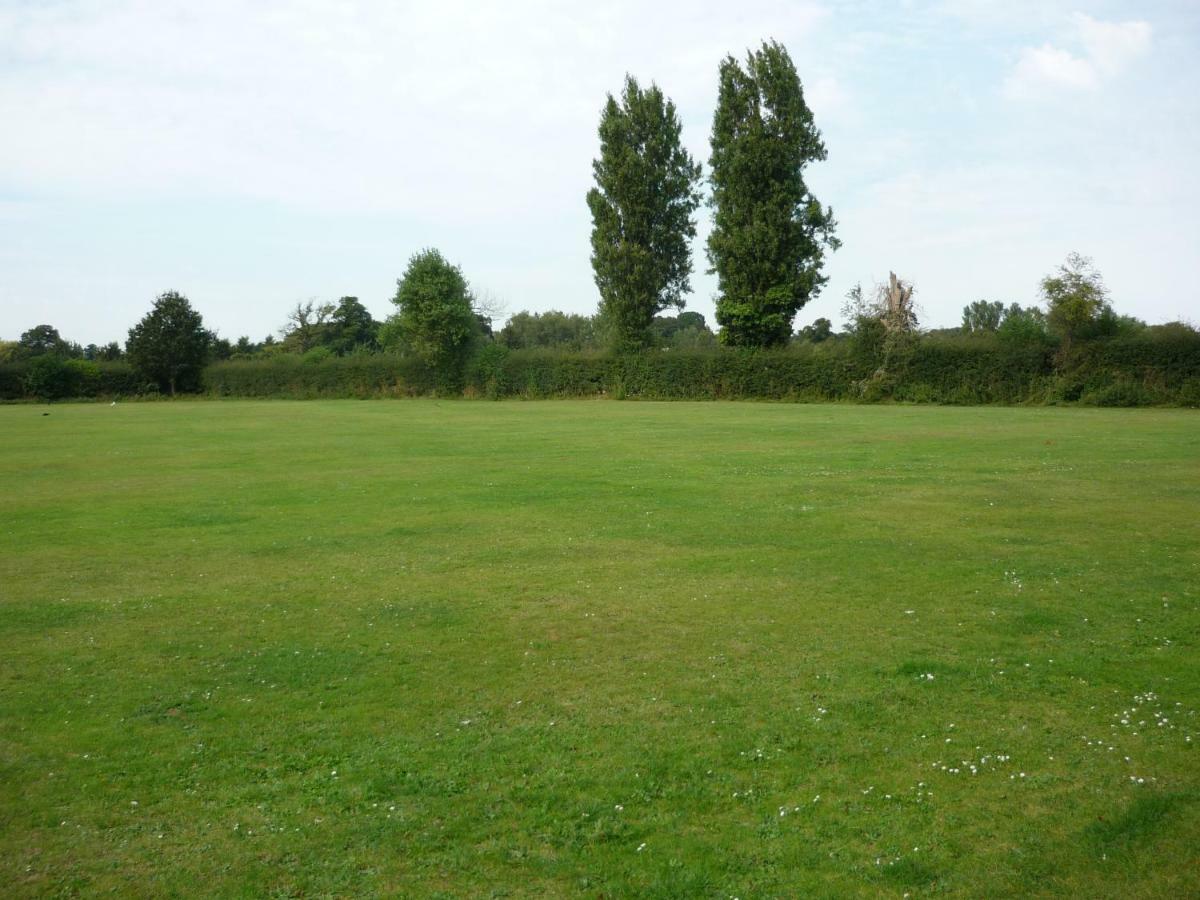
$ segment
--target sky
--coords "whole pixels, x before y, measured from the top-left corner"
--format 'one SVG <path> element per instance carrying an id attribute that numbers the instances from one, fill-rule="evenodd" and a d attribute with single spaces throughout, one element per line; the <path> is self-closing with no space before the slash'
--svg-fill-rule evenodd
<path id="1" fill-rule="evenodd" d="M 979 298 L 1035 304 L 1040 280 L 1075 250 L 1094 259 L 1118 311 L 1154 322 L 1200 319 L 1193 274 L 1200 256 L 1200 8 L 1197 2 L 1058 2 L 1054 0 L 899 2 L 506 2 L 359 0 L 188 0 L 0 0 L 0 340 L 46 322 L 80 344 L 120 341 L 162 291 L 182 291 L 222 337 L 276 335 L 296 302 L 357 295 L 379 320 L 391 313 L 396 280 L 415 251 L 435 246 L 460 267 L 476 292 L 507 310 L 594 312 L 599 300 L 590 269 L 588 192 L 600 109 L 628 73 L 658 84 L 678 107 L 688 151 L 707 167 L 719 61 L 776 38 L 790 50 L 829 153 L 805 171 L 811 191 L 834 210 L 843 246 L 827 260 L 828 285 L 797 315 L 797 328 L 823 315 L 837 323 L 849 287 L 883 282 L 891 270 L 914 283 L 923 326 L 956 326 L 964 305 Z M 700 208 L 689 306 L 714 323 L 715 282 L 703 253 L 711 212 Z"/>

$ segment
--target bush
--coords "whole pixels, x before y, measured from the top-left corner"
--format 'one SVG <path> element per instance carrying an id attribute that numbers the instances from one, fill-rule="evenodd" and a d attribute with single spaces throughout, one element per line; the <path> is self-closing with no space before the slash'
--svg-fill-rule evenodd
<path id="1" fill-rule="evenodd" d="M 34 358 L 26 367 L 23 378 L 23 388 L 26 396 L 45 401 L 63 399 L 77 394 L 75 387 L 79 372 L 69 366 L 66 361 L 55 355 L 44 355 Z"/>

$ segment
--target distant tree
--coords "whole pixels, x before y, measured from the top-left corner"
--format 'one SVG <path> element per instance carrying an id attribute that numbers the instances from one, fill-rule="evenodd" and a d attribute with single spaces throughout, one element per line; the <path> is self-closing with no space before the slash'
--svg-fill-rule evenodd
<path id="1" fill-rule="evenodd" d="M 666 344 L 681 329 L 677 316 L 654 316 L 649 327 L 649 334 L 653 342 L 658 345 Z"/>
<path id="2" fill-rule="evenodd" d="M 494 323 L 498 320 L 506 318 L 507 303 L 491 291 L 485 288 L 481 290 L 472 290 L 472 305 L 484 335 L 491 338 L 496 338 Z"/>
<path id="3" fill-rule="evenodd" d="M 498 341 L 511 349 L 549 348 L 560 348 L 578 351 L 595 347 L 597 343 L 595 322 L 591 317 L 551 310 L 541 313 L 519 312 L 510 317 L 498 336 Z"/>
<path id="4" fill-rule="evenodd" d="M 831 321 L 827 318 L 822 317 L 817 319 L 811 324 L 801 329 L 800 336 L 802 339 L 811 343 L 820 343 L 830 339 L 833 335 L 833 330 Z"/>
<path id="5" fill-rule="evenodd" d="M 696 349 L 713 345 L 716 341 L 716 337 L 708 328 L 704 316 L 698 312 L 688 311 L 675 316 L 655 316 L 651 323 L 649 332 L 656 346 Z"/>
<path id="6" fill-rule="evenodd" d="M 0 364 L 10 363 L 16 361 L 19 356 L 20 344 L 16 341 L 8 341 L 0 340 Z"/>
<path id="7" fill-rule="evenodd" d="M 866 365 L 877 365 L 882 356 L 887 333 L 876 299 L 867 299 L 861 284 L 857 283 L 847 292 L 841 312 L 846 324 L 846 333 L 850 340 L 850 347 L 861 364 Z"/>
<path id="8" fill-rule="evenodd" d="M 102 346 L 92 343 L 87 345 L 81 349 L 78 355 L 84 360 L 89 361 L 111 361 L 119 359 L 122 355 L 120 346 L 115 342 L 111 342 Z"/>
<path id="9" fill-rule="evenodd" d="M 717 316 L 723 342 L 737 346 L 766 346 L 784 344 L 791 338 L 794 315 L 819 292 L 828 279 L 820 273 L 826 251 L 838 248 L 832 211 L 822 207 L 804 182 L 805 166 L 826 157 L 826 150 L 804 98 L 802 86 L 790 56 L 781 44 L 771 41 L 749 54 L 744 67 L 730 55 L 720 65 L 718 103 L 712 127 L 710 173 L 713 226 L 707 245 L 708 259 L 718 278 Z"/>
<path id="10" fill-rule="evenodd" d="M 978 300 L 963 308 L 963 319 L 962 330 L 971 334 L 992 333 L 998 331 L 1004 317 L 1005 308 L 1003 303 L 996 301 Z"/>
<path id="11" fill-rule="evenodd" d="M 261 351 L 263 345 L 254 343 L 248 336 L 245 335 L 238 338 L 232 349 L 231 359 L 245 359 L 253 357 Z"/>
<path id="12" fill-rule="evenodd" d="M 1193 325 L 1187 322 L 1175 320 L 1170 322 L 1147 326 L 1148 332 L 1155 338 L 1189 339 L 1195 337 L 1200 331 Z"/>
<path id="13" fill-rule="evenodd" d="M 680 122 L 674 105 L 654 83 L 644 91 L 633 77 L 627 75 L 620 103 L 610 94 L 602 113 L 599 129 L 600 157 L 592 163 L 596 185 L 586 196 L 593 220 L 591 260 L 601 299 L 600 311 L 618 348 L 632 348 L 644 345 L 653 315 L 669 307 L 683 307 L 683 296 L 690 291 L 691 258 L 690 241 L 696 233 L 693 215 L 700 202 L 699 185 L 701 170 L 682 146 Z"/>
<path id="14" fill-rule="evenodd" d="M 1110 306 L 1106 304 L 1095 319 L 1090 323 L 1081 328 L 1077 335 L 1081 339 L 1093 338 L 1130 337 L 1144 332 L 1148 327 L 1146 322 L 1133 316 L 1119 314 Z"/>
<path id="15" fill-rule="evenodd" d="M 155 301 L 151 310 L 129 333 L 125 351 L 136 372 L 174 396 L 178 390 L 198 390 L 200 373 L 209 355 L 211 333 L 204 328 L 201 315 L 192 308 L 187 298 L 175 291 L 162 293 Z"/>
<path id="16" fill-rule="evenodd" d="M 44 355 L 54 355 L 65 357 L 72 355 L 70 344 L 62 339 L 57 329 L 49 325 L 38 325 L 23 333 L 18 342 L 18 357 L 25 359 L 30 359 Z"/>
<path id="17" fill-rule="evenodd" d="M 1108 293 L 1101 276 L 1089 258 L 1072 252 L 1055 273 L 1042 279 L 1041 284 L 1042 296 L 1047 305 L 1047 319 L 1051 328 L 1062 336 L 1064 349 L 1069 349 L 1076 335 L 1083 329 L 1097 321 L 1108 308 Z"/>
<path id="18" fill-rule="evenodd" d="M 376 348 L 379 323 L 375 322 L 370 313 L 357 297 L 345 296 L 338 301 L 329 318 L 329 334 L 327 344 L 335 354 L 344 355 L 359 350 L 370 350 Z"/>
<path id="19" fill-rule="evenodd" d="M 210 342 L 210 359 L 217 361 L 222 361 L 230 359 L 233 353 L 233 348 L 231 342 L 227 339 L 218 337 L 215 332 L 209 332 Z"/>
<path id="20" fill-rule="evenodd" d="M 401 347 L 419 357 L 448 380 L 458 377 L 469 352 L 479 336 L 479 325 L 472 303 L 472 295 L 459 267 L 450 264 L 437 249 L 425 249 L 411 258 L 393 299 L 397 311 L 386 325 L 380 337 L 395 347 Z"/>
<path id="21" fill-rule="evenodd" d="M 283 340 L 284 349 L 290 352 L 303 353 L 325 343 L 331 329 L 330 321 L 336 309 L 333 303 L 318 303 L 312 299 L 306 302 L 298 301 L 293 309 L 289 311 L 287 321 L 280 333 Z"/>
<path id="22" fill-rule="evenodd" d="M 1046 316 L 1042 310 L 1036 307 L 1024 308 L 1014 302 L 1006 309 L 997 333 L 1001 339 L 1013 344 L 1046 343 L 1049 339 Z"/>

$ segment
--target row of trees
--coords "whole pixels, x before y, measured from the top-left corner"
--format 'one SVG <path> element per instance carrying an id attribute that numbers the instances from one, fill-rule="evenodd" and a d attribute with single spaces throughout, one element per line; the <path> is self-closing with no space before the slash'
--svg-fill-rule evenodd
<path id="1" fill-rule="evenodd" d="M 169 394 L 198 389 L 202 367 L 213 361 L 293 353 L 315 362 L 327 357 L 381 351 L 419 357 L 428 367 L 442 373 L 448 387 L 472 355 L 488 344 L 511 350 L 542 348 L 572 351 L 599 350 L 613 345 L 614 320 L 606 315 L 587 316 L 556 311 L 515 313 L 498 333 L 492 333 L 490 318 L 480 307 L 460 269 L 434 249 L 415 254 L 397 286 L 394 315 L 378 323 L 355 297 L 343 297 L 336 303 L 298 302 L 276 341 L 272 336 L 257 345 L 244 336 L 232 344 L 205 328 L 202 318 L 183 295 L 171 291 L 157 297 L 150 312 L 131 330 L 124 351 L 116 344 L 84 348 L 63 339 L 55 327 L 40 324 L 22 334 L 19 341 L 0 344 L 0 361 L 37 361 L 29 377 L 40 384 L 64 376 L 54 365 L 126 359 L 146 382 Z M 1046 309 L 979 299 L 963 308 L 962 327 L 923 332 L 931 338 L 957 336 L 998 339 L 1010 344 L 1057 345 L 1066 353 L 1076 341 L 1135 334 L 1149 328 L 1143 321 L 1114 312 L 1101 275 L 1087 258 L 1073 253 L 1062 266 L 1041 281 L 1041 297 Z M 827 318 L 820 318 L 786 338 L 794 344 L 855 343 L 860 353 L 877 357 L 883 372 L 910 349 L 920 332 L 912 285 L 894 276 L 869 295 L 858 285 L 849 292 L 842 314 L 848 325 L 838 333 Z M 664 349 L 700 349 L 716 347 L 719 340 L 700 313 L 687 311 L 672 315 L 655 315 L 639 330 L 641 345 Z M 1175 323 L 1154 329 L 1193 331 L 1190 326 Z"/>
<path id="2" fill-rule="evenodd" d="M 744 63 L 730 56 L 720 63 L 718 101 L 713 121 L 708 176 L 713 225 L 706 247 L 711 272 L 717 275 L 716 313 L 722 342 L 734 346 L 776 346 L 791 339 L 794 316 L 827 282 L 821 271 L 825 251 L 838 248 L 832 211 L 818 202 L 805 184 L 805 167 L 827 155 L 790 56 L 782 45 L 770 41 L 748 55 Z M 700 205 L 702 169 L 681 144 L 681 127 L 675 107 L 655 83 L 645 90 L 628 75 L 619 101 L 610 94 L 599 121 L 600 155 L 592 164 L 596 184 L 586 196 L 593 222 L 591 262 L 601 299 L 600 312 L 618 349 L 642 348 L 652 341 L 651 323 L 664 309 L 684 307 L 692 268 L 690 242 L 697 232 L 694 214 Z"/>
<path id="3" fill-rule="evenodd" d="M 919 331 L 912 285 L 895 277 L 868 296 L 856 286 L 843 312 L 847 325 L 841 334 L 823 317 L 793 334 L 794 317 L 827 284 L 822 269 L 826 253 L 838 248 L 833 213 L 813 196 L 805 181 L 806 167 L 827 157 L 790 54 L 777 42 L 766 42 L 741 61 L 729 56 L 718 65 L 718 99 L 711 130 L 707 178 L 712 227 L 705 249 L 710 273 L 717 274 L 716 333 L 699 313 L 685 312 L 704 171 L 683 146 L 677 108 L 655 83 L 645 89 L 629 75 L 619 98 L 608 95 L 599 120 L 600 154 L 593 162 L 594 187 L 585 196 L 592 217 L 591 262 L 600 299 L 597 315 L 518 312 L 493 334 L 494 305 L 474 294 L 461 270 L 434 248 L 415 253 L 397 284 L 393 315 L 379 323 L 356 297 L 296 303 L 279 334 L 256 342 L 245 336 L 232 343 L 209 330 L 185 297 L 172 291 L 158 296 L 151 311 L 130 332 L 124 350 L 116 344 L 82 347 L 64 340 L 52 326 L 38 325 L 15 342 L 0 342 L 0 360 L 114 360 L 124 357 L 147 381 L 170 393 L 198 388 L 201 368 L 211 361 L 293 353 L 310 360 L 382 351 L 417 357 L 450 386 L 481 347 L 640 350 L 648 348 L 773 347 L 788 343 L 856 342 L 886 362 L 905 353 Z M 1056 341 L 1067 351 L 1078 340 L 1145 325 L 1113 312 L 1102 280 L 1088 259 L 1074 254 L 1040 285 L 1046 310 L 980 299 L 965 308 L 959 334 L 990 335 L 1019 342 Z"/>

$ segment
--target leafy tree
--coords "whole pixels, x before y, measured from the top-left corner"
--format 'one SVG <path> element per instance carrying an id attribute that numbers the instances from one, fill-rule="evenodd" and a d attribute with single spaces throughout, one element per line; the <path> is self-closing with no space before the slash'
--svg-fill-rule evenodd
<path id="1" fill-rule="evenodd" d="M 18 359 L 20 346 L 17 341 L 10 341 L 0 340 L 0 364 L 13 362 Z"/>
<path id="2" fill-rule="evenodd" d="M 1146 322 L 1135 317 L 1119 314 L 1106 304 L 1097 317 L 1090 323 L 1081 328 L 1077 335 L 1080 339 L 1123 337 L 1132 337 L 1145 331 L 1148 327 Z"/>
<path id="3" fill-rule="evenodd" d="M 459 267 L 450 264 L 437 249 L 425 249 L 411 258 L 404 275 L 399 281 L 393 302 L 398 309 L 381 334 L 381 340 L 411 352 L 445 377 L 452 380 L 460 376 L 463 364 L 479 334 L 479 325 L 472 303 L 472 295 Z"/>
<path id="4" fill-rule="evenodd" d="M 833 334 L 832 323 L 828 318 L 821 317 L 816 319 L 811 325 L 806 326 L 799 332 L 802 339 L 811 343 L 821 343 L 831 338 Z"/>
<path id="5" fill-rule="evenodd" d="M 511 349 L 546 348 L 560 348 L 578 351 L 595 347 L 597 343 L 595 321 L 590 317 L 551 310 L 541 313 L 519 312 L 510 317 L 498 337 L 499 342 Z"/>
<path id="6" fill-rule="evenodd" d="M 30 359 L 44 355 L 54 355 L 65 357 L 72 355 L 71 346 L 68 342 L 62 339 L 57 329 L 52 326 L 43 324 L 30 329 L 22 334 L 18 342 L 18 356 L 24 359 Z"/>
<path id="7" fill-rule="evenodd" d="M 339 355 L 345 355 L 354 351 L 374 349 L 377 345 L 378 324 L 357 297 L 343 296 L 338 302 L 329 319 L 330 324 L 328 345 L 333 352 Z"/>
<path id="8" fill-rule="evenodd" d="M 287 322 L 281 331 L 284 349 L 289 352 L 304 353 L 313 348 L 322 345 L 327 340 L 330 329 L 330 320 L 337 308 L 331 303 L 320 303 L 310 300 L 306 302 L 297 302 L 295 306 L 288 314 Z"/>
<path id="9" fill-rule="evenodd" d="M 1096 322 L 1109 308 L 1107 297 L 1108 293 L 1101 276 L 1090 259 L 1077 253 L 1071 253 L 1055 273 L 1041 280 L 1041 294 L 1047 305 L 1047 319 L 1051 328 L 1063 336 L 1064 349 L 1069 349 L 1075 336 L 1087 326 Z"/>
<path id="10" fill-rule="evenodd" d="M 680 348 L 697 349 L 714 345 L 716 341 L 715 336 L 708 328 L 704 316 L 698 312 L 688 311 L 675 316 L 657 316 L 652 320 L 649 331 L 657 346 L 666 346 Z"/>
<path id="11" fill-rule="evenodd" d="M 212 335 L 204 327 L 201 315 L 192 308 L 187 298 L 177 292 L 169 291 L 156 298 L 151 311 L 129 332 L 126 353 L 135 371 L 173 396 L 177 390 L 198 390 L 200 373 L 208 357 Z"/>
<path id="12" fill-rule="evenodd" d="M 112 361 L 119 360 L 122 356 L 122 351 L 120 345 L 116 342 L 111 342 L 102 346 L 94 344 L 89 344 L 83 351 L 83 358 L 90 361 Z"/>
<path id="13" fill-rule="evenodd" d="M 1046 343 L 1049 339 L 1046 317 L 1042 310 L 1036 307 L 1022 308 L 1018 303 L 1013 303 L 1006 309 L 1001 323 L 997 331 L 998 336 L 1004 341 L 1015 344 Z"/>
<path id="14" fill-rule="evenodd" d="M 222 361 L 230 359 L 233 353 L 233 347 L 231 343 L 228 339 L 218 337 L 215 332 L 209 331 L 210 345 L 209 355 L 212 360 Z"/>
<path id="15" fill-rule="evenodd" d="M 238 359 L 243 359 L 250 358 L 262 351 L 262 345 L 254 343 L 249 337 L 244 335 L 238 338 L 232 349 L 231 358 Z"/>
<path id="16" fill-rule="evenodd" d="M 618 349 L 645 345 L 649 326 L 655 314 L 669 307 L 683 307 L 683 295 L 689 292 L 692 266 L 689 241 L 696 235 L 693 215 L 700 202 L 698 187 L 702 172 L 681 144 L 681 127 L 674 105 L 654 83 L 644 91 L 633 77 L 627 75 L 620 103 L 610 94 L 602 112 L 599 130 L 602 151 L 592 165 L 596 184 L 586 195 L 593 221 L 591 261 L 601 298 L 600 315 L 606 320 Z"/>
<path id="17" fill-rule="evenodd" d="M 1004 318 L 1005 308 L 1002 302 L 996 301 L 978 300 L 963 308 L 963 319 L 962 330 L 971 334 L 992 333 L 997 332 Z"/>
<path id="18" fill-rule="evenodd" d="M 791 336 L 794 316 L 828 281 L 821 271 L 825 251 L 838 248 L 832 211 L 822 207 L 806 186 L 803 170 L 811 162 L 826 159 L 826 150 L 806 102 L 798 74 L 784 46 L 772 41 L 748 54 L 744 69 L 731 55 L 720 64 L 718 104 L 711 133 L 710 181 L 712 188 L 713 227 L 707 246 L 708 259 L 718 278 L 717 318 L 724 343 L 737 346 L 768 346 L 786 343 Z"/>

